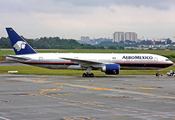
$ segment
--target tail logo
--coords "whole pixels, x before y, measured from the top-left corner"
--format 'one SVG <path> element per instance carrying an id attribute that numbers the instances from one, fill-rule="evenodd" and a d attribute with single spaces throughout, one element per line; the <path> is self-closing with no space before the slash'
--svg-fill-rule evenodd
<path id="1" fill-rule="evenodd" d="M 27 42 L 22 41 L 18 41 L 17 43 L 16 41 L 16 45 L 15 43 L 13 47 L 18 51 L 22 50 L 20 49 L 25 49 L 26 43 Z"/>

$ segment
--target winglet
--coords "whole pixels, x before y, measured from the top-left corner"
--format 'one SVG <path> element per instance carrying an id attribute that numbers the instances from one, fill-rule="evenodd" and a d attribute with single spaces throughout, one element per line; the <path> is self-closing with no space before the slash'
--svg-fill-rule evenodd
<path id="1" fill-rule="evenodd" d="M 37 52 L 22 38 L 11 28 L 6 28 L 8 34 L 13 48 L 16 54 L 16 55 L 29 54 L 33 54 Z"/>

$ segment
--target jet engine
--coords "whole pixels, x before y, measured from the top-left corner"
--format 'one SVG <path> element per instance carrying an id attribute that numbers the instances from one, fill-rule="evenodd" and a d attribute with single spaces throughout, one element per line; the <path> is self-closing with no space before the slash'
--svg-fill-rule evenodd
<path id="1" fill-rule="evenodd" d="M 106 73 L 107 74 L 119 74 L 120 69 L 120 65 L 118 64 L 106 64 L 106 65 L 102 67 L 101 71 Z"/>

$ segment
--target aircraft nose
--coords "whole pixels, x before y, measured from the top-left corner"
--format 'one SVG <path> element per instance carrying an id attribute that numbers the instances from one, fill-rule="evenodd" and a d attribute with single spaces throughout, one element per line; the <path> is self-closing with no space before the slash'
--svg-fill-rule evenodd
<path id="1" fill-rule="evenodd" d="M 172 66 L 174 64 L 171 60 L 170 62 Z"/>

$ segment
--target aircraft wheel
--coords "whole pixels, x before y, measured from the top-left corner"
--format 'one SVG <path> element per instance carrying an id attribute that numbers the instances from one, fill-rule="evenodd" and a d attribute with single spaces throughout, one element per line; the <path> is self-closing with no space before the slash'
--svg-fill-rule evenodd
<path id="1" fill-rule="evenodd" d="M 92 73 L 89 75 L 92 77 L 94 77 L 94 74 Z"/>
<path id="2" fill-rule="evenodd" d="M 86 77 L 90 77 L 91 75 L 90 74 L 86 74 Z"/>
<path id="3" fill-rule="evenodd" d="M 82 77 L 83 75 L 83 77 L 87 77 L 87 74 L 83 73 Z"/>
<path id="4" fill-rule="evenodd" d="M 157 78 L 159 75 L 159 73 L 156 73 Z"/>

